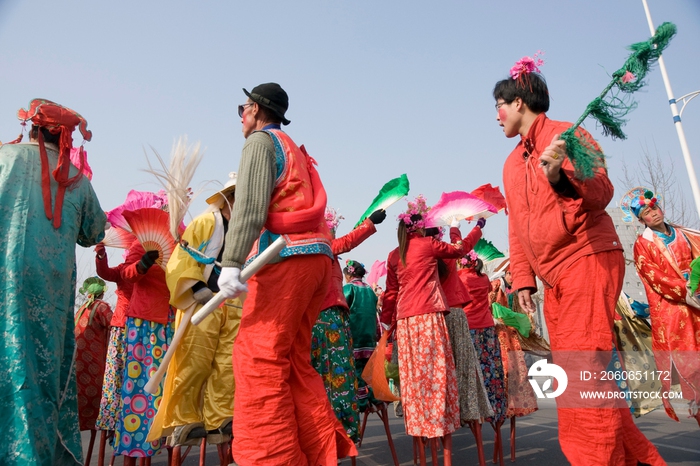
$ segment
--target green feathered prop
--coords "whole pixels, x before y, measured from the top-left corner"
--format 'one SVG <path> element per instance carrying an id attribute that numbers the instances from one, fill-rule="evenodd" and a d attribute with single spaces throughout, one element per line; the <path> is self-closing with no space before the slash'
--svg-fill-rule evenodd
<path id="1" fill-rule="evenodd" d="M 577 130 L 582 122 L 589 116 L 595 119 L 601 126 L 604 135 L 619 139 L 627 139 L 621 128 L 626 123 L 625 116 L 637 106 L 636 102 L 629 96 L 647 84 L 644 80 L 650 68 L 659 58 L 676 32 L 676 27 L 673 23 L 665 22 L 658 27 L 655 34 L 647 41 L 634 44 L 629 47 L 632 53 L 621 68 L 613 73 L 612 80 L 600 95 L 589 104 L 585 111 L 572 127 L 563 132 L 560 138 L 566 142 L 567 155 L 575 167 L 577 178 L 584 180 L 593 177 L 595 169 L 604 166 L 604 155 L 595 142 L 584 139 Z"/>
<path id="2" fill-rule="evenodd" d="M 505 325 L 514 328 L 522 335 L 526 338 L 528 338 L 532 327 L 532 325 L 527 315 L 515 312 L 508 308 L 498 303 L 494 302 L 492 305 L 492 314 L 494 318 L 502 320 Z"/>
<path id="3" fill-rule="evenodd" d="M 691 262 L 690 267 L 691 271 L 690 276 L 690 289 L 693 294 L 696 294 L 698 287 L 700 283 L 700 256 Z"/>
<path id="4" fill-rule="evenodd" d="M 479 259 L 481 259 L 483 263 L 487 263 L 496 259 L 505 257 L 505 255 L 493 245 L 490 241 L 480 238 L 476 244 L 473 249 L 477 255 Z"/>

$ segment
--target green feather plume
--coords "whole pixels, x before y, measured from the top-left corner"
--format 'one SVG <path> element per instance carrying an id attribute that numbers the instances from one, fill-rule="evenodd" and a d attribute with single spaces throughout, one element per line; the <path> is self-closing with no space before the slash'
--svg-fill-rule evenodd
<path id="1" fill-rule="evenodd" d="M 577 179 L 587 179 L 593 177 L 595 170 L 605 164 L 604 155 L 596 143 L 584 140 L 578 129 L 581 123 L 589 116 L 595 119 L 601 126 L 603 134 L 614 139 L 627 139 L 621 127 L 626 123 L 625 116 L 637 106 L 636 102 L 629 96 L 647 84 L 644 79 L 652 66 L 658 59 L 676 32 L 676 27 L 673 23 L 665 22 L 658 27 L 655 34 L 647 41 L 634 44 L 628 47 L 633 52 L 621 68 L 612 74 L 612 80 L 600 95 L 589 104 L 585 111 L 572 127 L 562 133 L 561 138 L 566 142 L 567 154 L 575 167 Z"/>

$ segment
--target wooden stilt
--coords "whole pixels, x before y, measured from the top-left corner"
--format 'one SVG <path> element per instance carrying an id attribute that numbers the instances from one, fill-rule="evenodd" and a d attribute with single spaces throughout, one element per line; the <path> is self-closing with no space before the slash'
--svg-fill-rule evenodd
<path id="1" fill-rule="evenodd" d="M 451 466 L 452 444 L 452 437 L 450 433 L 442 437 L 443 453 L 443 466 Z"/>
<path id="2" fill-rule="evenodd" d="M 511 458 L 511 462 L 515 462 L 516 460 L 516 417 L 512 416 L 510 423 L 510 442 Z"/>
<path id="3" fill-rule="evenodd" d="M 94 446 L 97 431 L 93 429 L 91 430 L 90 431 L 90 438 L 89 443 L 85 464 L 88 465 L 90 464 L 92 454 Z"/>
<path id="4" fill-rule="evenodd" d="M 430 438 L 428 441 L 431 451 L 431 455 L 432 465 L 434 466 L 438 466 L 438 447 L 437 438 Z"/>
<path id="5" fill-rule="evenodd" d="M 499 462 L 500 466 L 504 466 L 504 461 L 502 447 L 502 442 L 501 427 L 504 421 L 503 420 L 495 423 L 491 423 L 495 431 L 494 452 L 493 464 Z"/>
<path id="6" fill-rule="evenodd" d="M 98 456 L 98 466 L 104 466 L 104 460 L 106 445 L 107 435 L 108 431 L 104 430 L 100 430 L 100 440 Z M 89 465 L 89 461 L 86 460 L 86 465 Z"/>
<path id="7" fill-rule="evenodd" d="M 199 446 L 200 446 L 199 466 L 205 466 L 206 458 L 206 450 L 207 446 L 206 437 L 202 438 Z"/>
<path id="8" fill-rule="evenodd" d="M 479 464 L 479 466 L 485 466 L 485 460 L 483 447 L 482 430 L 482 425 L 478 420 L 474 420 L 469 422 L 469 426 L 474 436 L 476 445 Z"/>

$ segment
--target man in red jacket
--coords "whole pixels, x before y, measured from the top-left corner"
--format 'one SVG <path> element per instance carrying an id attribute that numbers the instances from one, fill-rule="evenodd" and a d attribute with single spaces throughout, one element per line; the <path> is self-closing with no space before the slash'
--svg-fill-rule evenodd
<path id="1" fill-rule="evenodd" d="M 505 162 L 503 173 L 505 192 L 509 210 L 509 235 L 512 279 L 521 307 L 529 313 L 535 310 L 531 296 L 537 289 L 536 276 L 545 284 L 545 316 L 555 363 L 565 367 L 569 377 L 568 389 L 558 398 L 559 442 L 564 453 L 573 465 L 613 465 L 644 463 L 665 464 L 655 448 L 634 424 L 629 410 L 624 403 L 606 400 L 593 407 L 585 407 L 576 386 L 590 390 L 597 384 L 585 385 L 571 369 L 573 360 L 581 370 L 605 369 L 613 348 L 613 322 L 616 302 L 621 291 L 625 268 L 621 245 L 612 221 L 605 210 L 613 195 L 613 187 L 604 168 L 598 168 L 591 179 L 581 180 L 575 177 L 573 165 L 567 157 L 565 144 L 558 136 L 572 124 L 550 120 L 545 114 L 549 107 L 549 94 L 546 83 L 538 71 L 522 67 L 510 78 L 497 82 L 493 92 L 498 113 L 497 120 L 508 138 L 520 136 L 520 140 Z M 580 134 L 594 144 L 592 137 L 583 129 Z"/>

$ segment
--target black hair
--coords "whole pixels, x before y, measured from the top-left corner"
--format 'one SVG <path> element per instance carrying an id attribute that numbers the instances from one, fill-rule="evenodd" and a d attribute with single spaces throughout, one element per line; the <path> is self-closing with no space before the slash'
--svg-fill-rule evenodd
<path id="1" fill-rule="evenodd" d="M 267 122 L 274 124 L 282 124 L 282 119 L 276 112 L 271 109 L 264 106 L 258 103 L 258 110 L 262 115 L 262 119 Z"/>
<path id="2" fill-rule="evenodd" d="M 408 228 L 406 224 L 403 220 L 399 220 L 399 224 L 397 232 L 398 241 L 399 245 L 399 253 L 402 264 L 406 267 L 406 256 L 408 248 Z M 410 218 L 411 223 L 419 222 L 422 218 L 421 214 L 412 214 Z"/>
<path id="3" fill-rule="evenodd" d="M 41 127 L 36 125 L 32 125 L 31 129 L 29 134 L 31 139 L 38 139 L 39 131 L 42 133 L 45 143 L 59 144 L 61 132 L 60 131 L 56 134 L 51 133 L 46 127 Z"/>
<path id="4" fill-rule="evenodd" d="M 447 265 L 442 259 L 438 258 L 437 261 L 437 266 L 439 279 L 442 281 L 447 278 L 448 274 L 449 276 L 450 271 Z"/>
<path id="5" fill-rule="evenodd" d="M 483 275 L 482 271 L 484 266 L 483 261 L 479 258 L 477 258 L 473 263 L 473 267 L 478 276 L 482 276 Z"/>
<path id="6" fill-rule="evenodd" d="M 529 109 L 535 113 L 541 113 L 549 111 L 550 101 L 548 87 L 543 76 L 537 73 L 533 72 L 524 74 L 518 79 L 508 78 L 497 82 L 493 91 L 493 97 L 497 102 L 500 98 L 508 104 L 512 103 L 518 96 L 527 105 Z"/>
<path id="7" fill-rule="evenodd" d="M 360 278 L 364 277 L 367 272 L 362 264 L 356 261 L 349 260 L 347 266 L 343 270 L 344 273 L 353 277 Z M 353 271 L 351 273 L 348 267 L 353 267 Z"/>

